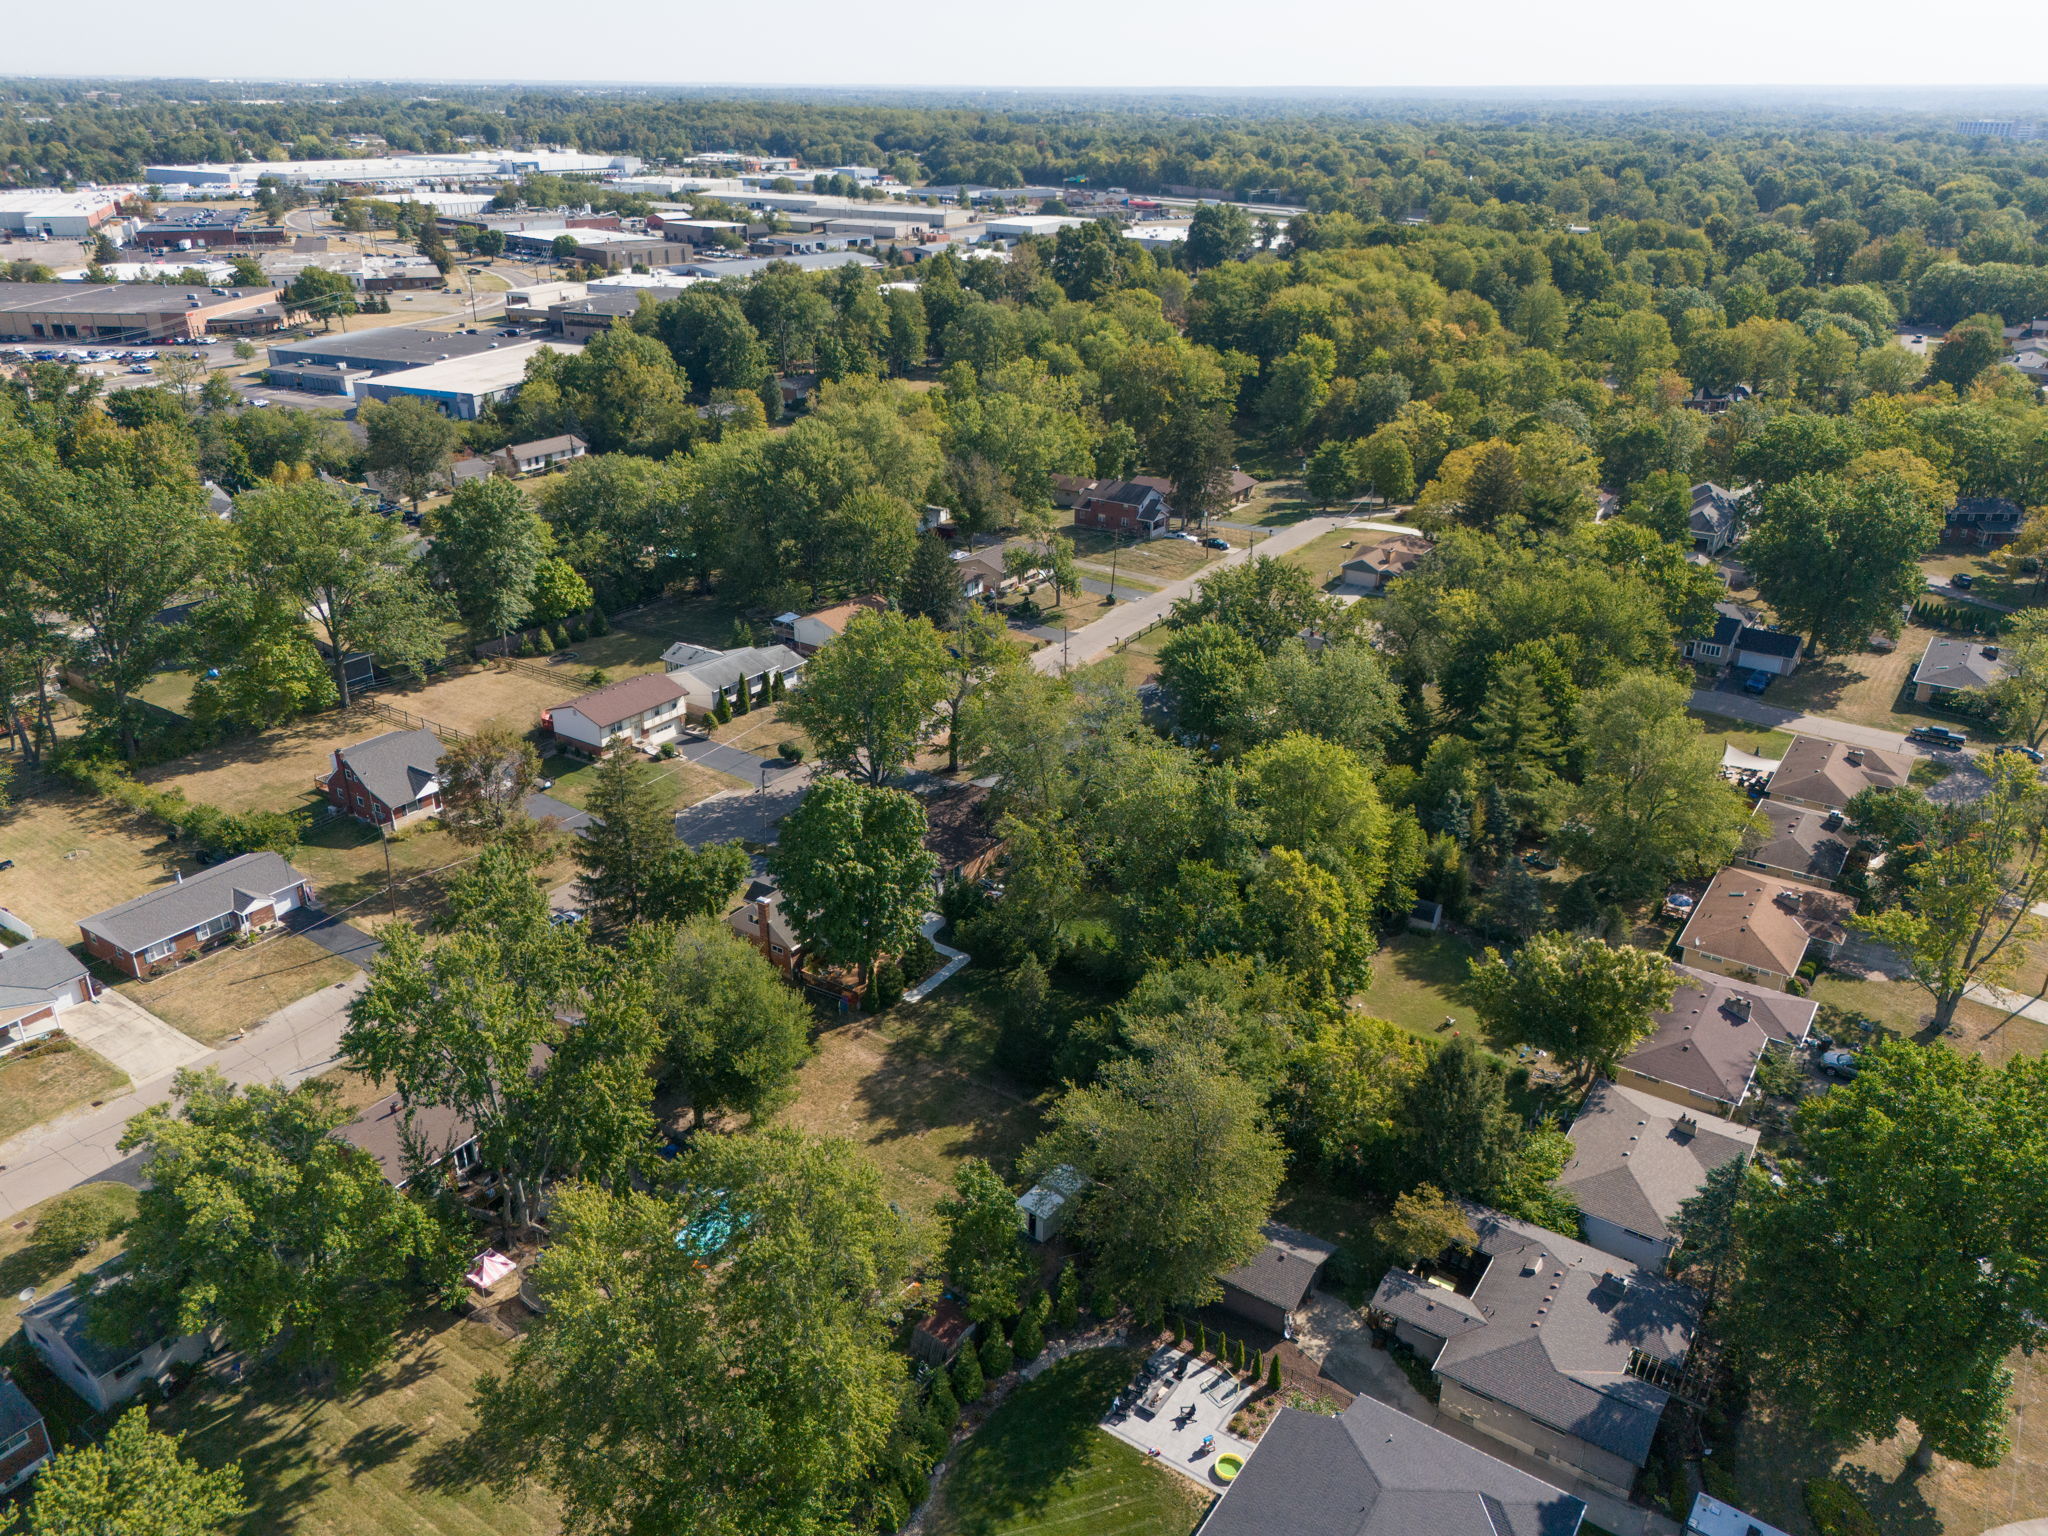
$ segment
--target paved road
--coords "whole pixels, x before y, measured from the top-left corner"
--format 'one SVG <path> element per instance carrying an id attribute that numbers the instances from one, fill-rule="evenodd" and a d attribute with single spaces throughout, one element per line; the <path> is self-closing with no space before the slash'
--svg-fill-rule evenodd
<path id="1" fill-rule="evenodd" d="M 1072 632 L 1065 645 L 1051 645 L 1033 654 L 1032 665 L 1042 672 L 1055 675 L 1070 666 L 1086 665 L 1111 651 L 1118 643 L 1133 638 L 1165 617 L 1175 601 L 1193 592 L 1199 581 L 1221 569 L 1247 560 L 1254 554 L 1276 556 L 1313 541 L 1322 534 L 1357 521 L 1348 515 L 1309 518 L 1276 532 L 1255 546 L 1235 549 L 1195 575 L 1115 607 L 1099 619 Z"/>
<path id="2" fill-rule="evenodd" d="M 1898 752 L 1921 753 L 1925 750 L 1907 741 L 1902 733 L 1879 729 L 1781 708 L 1750 696 L 1710 690 L 1695 690 L 1690 703 L 1694 710 L 1720 715 L 1753 725 L 1815 736 L 1848 744 Z"/>
<path id="3" fill-rule="evenodd" d="M 0 1145 L 0 1221 L 78 1184 L 109 1178 L 132 1183 L 137 1159 L 122 1153 L 117 1144 L 130 1117 L 169 1098 L 172 1078 L 167 1074 L 140 1085 L 118 1098 L 40 1125 Z M 279 1010 L 247 1033 L 190 1063 L 194 1069 L 216 1068 L 233 1083 L 279 1082 L 290 1086 L 333 1067 L 349 1003 L 365 984 L 365 977 L 352 977 Z"/>

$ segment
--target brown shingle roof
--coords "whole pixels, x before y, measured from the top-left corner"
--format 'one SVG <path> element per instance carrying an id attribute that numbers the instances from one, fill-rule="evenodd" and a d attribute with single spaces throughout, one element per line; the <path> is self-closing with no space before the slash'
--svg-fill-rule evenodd
<path id="1" fill-rule="evenodd" d="M 556 706 L 557 709 L 574 708 L 598 727 L 609 727 L 629 718 L 684 697 L 683 689 L 666 675 L 657 673 L 624 679 Z"/>
<path id="2" fill-rule="evenodd" d="M 1733 1108 L 1743 1100 L 1762 1052 L 1772 1040 L 1795 1046 L 1807 1038 L 1817 1011 L 1816 1003 L 1768 988 L 1755 986 L 1679 964 L 1680 984 L 1669 1007 L 1655 1017 L 1655 1032 L 1620 1062 L 1621 1066 L 1650 1078 L 1719 1100 Z"/>
<path id="3" fill-rule="evenodd" d="M 1772 777 L 1770 789 L 1774 797 L 1799 799 L 1834 808 L 1845 807 L 1854 795 L 1868 788 L 1897 788 L 1907 783 L 1912 761 L 1906 755 L 1800 735 L 1795 737 Z"/>
<path id="4" fill-rule="evenodd" d="M 1845 922 L 1854 911 L 1853 904 L 1842 896 L 1749 870 L 1724 869 L 1715 876 L 1680 937 L 1680 947 L 1767 972 L 1788 975 L 1795 973 L 1812 941 L 1839 943 L 1846 935 Z"/>

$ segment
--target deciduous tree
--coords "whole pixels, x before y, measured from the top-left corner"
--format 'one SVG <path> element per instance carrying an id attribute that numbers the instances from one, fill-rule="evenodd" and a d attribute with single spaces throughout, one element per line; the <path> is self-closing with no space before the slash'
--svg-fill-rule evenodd
<path id="1" fill-rule="evenodd" d="M 785 912 L 814 955 L 821 960 L 854 966 L 863 985 L 879 955 L 902 953 L 916 937 L 921 916 L 933 898 L 932 882 L 937 860 L 924 847 L 926 820 L 922 806 L 908 793 L 843 778 L 829 777 L 816 781 L 797 809 L 785 819 L 768 864 L 782 891 Z"/>
<path id="2" fill-rule="evenodd" d="M 955 1170 L 953 1196 L 938 1203 L 938 1213 L 947 1225 L 943 1261 L 948 1282 L 966 1297 L 966 1314 L 978 1322 L 999 1323 L 1018 1314 L 1034 1272 L 1024 1247 L 1022 1222 L 1014 1194 L 983 1158 L 968 1158 Z"/>
<path id="3" fill-rule="evenodd" d="M 234 1461 L 210 1470 L 181 1454 L 179 1437 L 151 1430 L 146 1409 L 138 1406 L 124 1411 L 101 1441 L 88 1441 L 59 1451 L 38 1471 L 18 1529 L 22 1536 L 224 1536 L 239 1528 L 248 1511 L 240 1465 Z"/>
<path id="4" fill-rule="evenodd" d="M 785 716 L 810 735 L 823 761 L 878 786 L 907 764 L 935 727 L 939 705 L 947 696 L 945 649 L 929 620 L 865 611 L 855 614 L 840 637 L 818 653 L 807 666 L 803 687 L 785 707 Z"/>
<path id="5" fill-rule="evenodd" d="M 1507 960 L 1490 947 L 1474 965 L 1466 986 L 1481 1017 L 1503 1046 L 1525 1044 L 1549 1051 L 1592 1072 L 1609 1072 L 1614 1062 L 1654 1029 L 1654 1016 L 1669 1005 L 1678 977 L 1664 957 L 1632 946 L 1611 946 L 1593 936 L 1552 933 L 1538 934 Z"/>
<path id="6" fill-rule="evenodd" d="M 412 502 L 414 508 L 441 483 L 460 435 L 457 424 L 423 401 L 409 396 L 391 401 L 365 401 L 358 410 L 358 421 L 367 437 L 366 463 L 370 471 L 383 477 L 394 491 Z"/>

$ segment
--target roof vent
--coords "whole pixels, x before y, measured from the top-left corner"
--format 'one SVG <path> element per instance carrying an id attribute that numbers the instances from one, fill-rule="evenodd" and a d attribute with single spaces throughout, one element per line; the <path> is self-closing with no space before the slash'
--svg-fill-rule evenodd
<path id="1" fill-rule="evenodd" d="M 1539 1252 L 1526 1259 L 1521 1272 L 1524 1276 L 1540 1274 L 1544 1264 L 1544 1256 Z"/>

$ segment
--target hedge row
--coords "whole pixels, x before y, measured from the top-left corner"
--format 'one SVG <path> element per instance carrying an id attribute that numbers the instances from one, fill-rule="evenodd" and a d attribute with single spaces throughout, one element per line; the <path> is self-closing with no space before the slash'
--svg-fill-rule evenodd
<path id="1" fill-rule="evenodd" d="M 300 842 L 298 820 L 286 813 L 264 811 L 235 813 L 189 799 L 180 788 L 161 789 L 136 781 L 124 767 L 101 760 L 73 759 L 61 765 L 63 773 L 78 787 L 159 822 L 172 836 L 228 856 L 266 850 L 287 854 Z"/>

